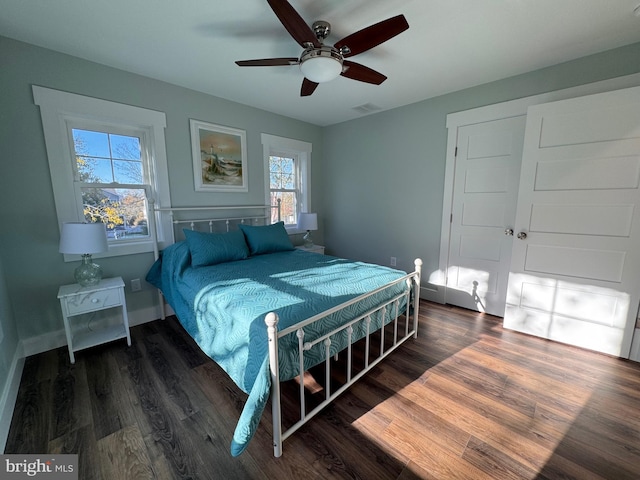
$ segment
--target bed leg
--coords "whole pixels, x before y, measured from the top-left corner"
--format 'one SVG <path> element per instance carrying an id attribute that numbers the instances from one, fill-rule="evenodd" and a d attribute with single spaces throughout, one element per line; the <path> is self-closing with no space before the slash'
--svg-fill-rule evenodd
<path id="1" fill-rule="evenodd" d="M 158 290 L 158 295 L 160 312 L 160 316 L 162 320 L 166 320 L 166 313 L 164 301 L 164 297 L 161 290 Z"/>
<path id="2" fill-rule="evenodd" d="M 277 330 L 278 316 L 273 312 L 266 314 L 265 321 L 267 327 L 269 351 L 269 358 L 271 378 L 271 396 L 272 408 L 273 436 L 274 456 L 279 458 L 282 454 L 282 432 L 281 413 L 280 390 L 278 355 L 278 341 Z"/>
<path id="3" fill-rule="evenodd" d="M 415 270 L 416 274 L 414 288 L 414 303 L 413 307 L 414 313 L 414 338 L 417 338 L 418 324 L 419 302 L 420 298 L 421 278 L 421 271 L 423 262 L 420 258 L 416 258 L 414 261 Z"/>

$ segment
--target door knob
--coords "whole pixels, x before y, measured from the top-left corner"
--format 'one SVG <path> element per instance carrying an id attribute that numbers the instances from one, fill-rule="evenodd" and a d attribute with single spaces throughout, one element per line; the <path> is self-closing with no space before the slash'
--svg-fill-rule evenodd
<path id="1" fill-rule="evenodd" d="M 524 232 L 520 232 L 517 234 L 517 238 L 523 240 L 527 238 L 527 234 Z"/>
<path id="2" fill-rule="evenodd" d="M 515 231 L 511 228 L 506 228 L 504 232 L 505 235 L 509 236 L 513 236 L 514 232 Z"/>

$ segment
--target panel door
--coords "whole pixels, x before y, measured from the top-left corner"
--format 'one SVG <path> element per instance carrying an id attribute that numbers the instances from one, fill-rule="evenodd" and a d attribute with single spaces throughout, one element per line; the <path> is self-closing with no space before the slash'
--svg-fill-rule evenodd
<path id="1" fill-rule="evenodd" d="M 516 222 L 516 234 L 523 233 L 514 243 L 504 324 L 508 328 L 626 358 L 629 354 L 640 293 L 640 89 L 634 88 L 530 107 L 528 112 Z"/>
<path id="2" fill-rule="evenodd" d="M 458 133 L 447 277 L 446 302 L 466 308 L 501 316 L 504 312 L 513 236 L 508 233 L 514 226 L 525 124 L 525 115 L 460 127 Z"/>

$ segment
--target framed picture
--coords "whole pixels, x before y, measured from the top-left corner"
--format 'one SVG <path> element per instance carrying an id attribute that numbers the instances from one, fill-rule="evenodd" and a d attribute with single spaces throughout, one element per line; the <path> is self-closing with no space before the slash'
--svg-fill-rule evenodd
<path id="1" fill-rule="evenodd" d="M 195 191 L 224 192 L 248 192 L 246 140 L 246 131 L 190 119 Z"/>

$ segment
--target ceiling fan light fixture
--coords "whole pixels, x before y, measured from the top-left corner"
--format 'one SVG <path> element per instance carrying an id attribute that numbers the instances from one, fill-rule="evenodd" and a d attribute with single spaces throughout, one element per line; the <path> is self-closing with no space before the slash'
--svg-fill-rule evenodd
<path id="1" fill-rule="evenodd" d="M 322 46 L 324 47 L 313 49 L 309 49 L 305 51 L 300 59 L 300 68 L 305 77 L 309 80 L 316 83 L 321 83 L 328 82 L 338 77 L 342 71 L 342 65 L 343 59 L 339 52 L 334 48 Z"/>

